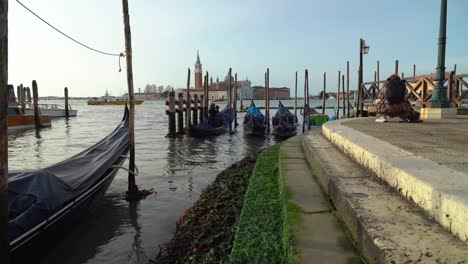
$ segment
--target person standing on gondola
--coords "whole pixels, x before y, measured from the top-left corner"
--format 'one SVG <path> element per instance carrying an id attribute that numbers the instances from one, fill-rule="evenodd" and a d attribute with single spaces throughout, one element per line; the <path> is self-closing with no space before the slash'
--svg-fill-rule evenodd
<path id="1" fill-rule="evenodd" d="M 217 111 L 216 105 L 213 103 L 211 103 L 209 111 L 209 119 L 208 121 L 210 125 L 214 127 L 215 125 L 216 117 L 219 111 Z"/>

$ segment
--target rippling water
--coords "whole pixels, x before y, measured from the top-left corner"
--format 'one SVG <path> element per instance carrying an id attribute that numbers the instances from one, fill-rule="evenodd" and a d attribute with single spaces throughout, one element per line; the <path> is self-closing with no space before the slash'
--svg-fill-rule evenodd
<path id="1" fill-rule="evenodd" d="M 167 118 L 165 114 L 165 104 L 161 101 L 148 101 L 136 107 L 136 164 L 141 172 L 136 181 L 141 189 L 153 189 L 156 193 L 136 204 L 130 204 L 121 198 L 127 187 L 127 173 L 120 171 L 110 187 L 103 201 L 95 212 L 70 230 L 58 244 L 52 246 L 39 263 L 145 263 L 157 255 L 160 244 L 169 240 L 175 230 L 175 223 L 181 214 L 196 201 L 202 191 L 215 177 L 222 170 L 241 159 L 247 154 L 276 143 L 274 138 L 249 137 L 242 134 L 242 126 L 238 127 L 235 134 L 226 134 L 210 139 L 196 139 L 187 137 L 172 139 L 165 138 L 167 131 Z M 88 106 L 85 101 L 71 101 L 73 108 L 78 110 L 78 116 L 67 120 L 61 118 L 53 120 L 52 127 L 36 131 L 31 131 L 9 136 L 9 170 L 42 168 L 66 159 L 92 145 L 111 132 L 120 121 L 123 114 L 123 106 Z M 287 101 L 285 105 L 293 105 L 293 101 Z M 276 106 L 277 102 L 272 101 L 270 106 Z M 316 101 L 313 105 L 321 103 Z M 242 118 L 241 112 L 238 118 Z"/>

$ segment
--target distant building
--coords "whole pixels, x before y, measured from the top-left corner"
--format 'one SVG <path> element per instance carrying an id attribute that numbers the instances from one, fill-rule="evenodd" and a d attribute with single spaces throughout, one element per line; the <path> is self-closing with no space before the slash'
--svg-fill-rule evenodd
<path id="1" fill-rule="evenodd" d="M 277 88 L 273 87 L 269 89 L 269 99 L 275 100 L 276 99 L 282 100 L 286 100 L 290 99 L 290 88 L 285 87 Z M 254 86 L 253 88 L 252 86 L 253 92 L 253 99 L 256 100 L 264 100 L 265 98 L 265 88 L 262 86 Z"/>
<path id="2" fill-rule="evenodd" d="M 224 81 L 219 81 L 218 77 L 216 78 L 216 82 L 213 82 L 213 77 L 210 78 L 210 82 L 208 86 L 210 100 L 225 100 L 228 98 L 229 84 L 229 75 L 225 75 Z M 202 67 L 198 51 L 197 52 L 197 58 L 195 66 L 195 90 L 190 91 L 193 97 L 193 94 L 197 94 L 198 96 L 203 95 L 203 87 L 202 78 L 203 80 L 202 71 Z M 251 86 L 251 82 L 247 79 L 245 80 L 237 81 L 238 92 L 237 99 L 253 99 L 253 90 Z M 233 90 L 234 88 L 235 84 L 233 75 L 231 77 L 231 86 Z"/>

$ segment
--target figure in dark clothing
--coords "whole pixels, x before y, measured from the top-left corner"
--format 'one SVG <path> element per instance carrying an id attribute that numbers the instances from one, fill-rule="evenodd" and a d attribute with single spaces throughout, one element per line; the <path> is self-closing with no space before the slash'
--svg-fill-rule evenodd
<path id="1" fill-rule="evenodd" d="M 210 106 L 209 113 L 209 124 L 214 127 L 217 125 L 215 123 L 217 115 L 220 112 L 216 110 L 219 109 L 213 102 Z"/>
<path id="2" fill-rule="evenodd" d="M 394 74 L 387 79 L 387 87 L 383 87 L 380 92 L 375 102 L 373 107 L 369 111 L 372 116 L 374 114 L 379 116 L 376 120 L 376 122 L 387 122 L 387 117 L 400 117 L 400 122 L 407 122 L 416 123 L 421 122 L 419 118 L 420 114 L 412 108 L 411 104 L 406 98 L 406 89 L 404 86 L 404 81 L 402 81 L 398 75 Z M 401 84 L 397 83 L 401 81 Z"/>

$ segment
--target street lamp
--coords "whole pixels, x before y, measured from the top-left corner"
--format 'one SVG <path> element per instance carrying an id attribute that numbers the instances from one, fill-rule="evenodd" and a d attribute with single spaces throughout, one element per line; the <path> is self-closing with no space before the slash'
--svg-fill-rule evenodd
<path id="1" fill-rule="evenodd" d="M 447 11 L 447 0 L 441 0 L 440 26 L 439 35 L 438 63 L 437 63 L 435 84 L 431 98 L 428 102 L 427 106 L 433 108 L 449 108 L 450 104 L 447 98 L 447 88 L 443 85 L 445 78 L 445 60 L 446 38 L 446 33 Z"/>
<path id="2" fill-rule="evenodd" d="M 358 91 L 357 114 L 362 117 L 363 115 L 363 107 L 364 103 L 362 98 L 363 96 L 362 86 L 363 80 L 363 54 L 368 54 L 369 50 L 370 47 L 365 45 L 365 41 L 361 37 L 360 42 L 360 56 L 359 75 L 359 84 Z"/>

